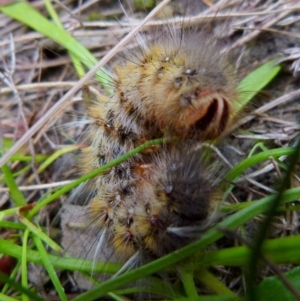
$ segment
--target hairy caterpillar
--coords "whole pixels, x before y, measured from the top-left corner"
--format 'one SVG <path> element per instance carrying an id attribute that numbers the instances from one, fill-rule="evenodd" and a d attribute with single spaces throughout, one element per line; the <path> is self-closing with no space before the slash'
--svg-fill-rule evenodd
<path id="1" fill-rule="evenodd" d="M 89 133 L 90 146 L 84 149 L 80 165 L 83 175 L 124 154 L 146 141 L 160 137 L 177 138 L 177 142 L 170 142 L 165 145 L 151 148 L 116 166 L 85 184 L 83 189 L 90 191 L 93 196 L 89 202 L 88 211 L 94 225 L 105 238 L 100 240 L 112 245 L 119 258 L 127 260 L 136 254 L 152 258 L 160 257 L 188 243 L 199 236 L 212 219 L 212 214 L 217 206 L 218 192 L 217 183 L 219 179 L 212 179 L 213 172 L 204 161 L 203 151 L 195 150 L 197 143 L 219 137 L 232 122 L 234 102 L 238 100 L 235 74 L 228 62 L 226 53 L 222 53 L 216 39 L 194 28 L 184 28 L 182 23 L 180 27 L 169 25 L 151 41 L 140 33 L 135 37 L 139 48 L 123 53 L 124 59 L 113 66 L 110 75 L 114 93 L 106 102 L 96 101 L 88 107 L 91 122 Z"/>

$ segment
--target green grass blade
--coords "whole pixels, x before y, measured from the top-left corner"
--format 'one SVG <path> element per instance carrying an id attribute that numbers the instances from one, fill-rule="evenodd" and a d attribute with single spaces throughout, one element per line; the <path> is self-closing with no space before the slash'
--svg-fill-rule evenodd
<path id="1" fill-rule="evenodd" d="M 186 298 L 178 298 L 172 300 L 174 301 L 236 301 L 240 299 L 238 297 L 228 296 L 199 296 L 201 297 L 193 298 L 194 299 Z"/>
<path id="2" fill-rule="evenodd" d="M 92 260 L 88 260 L 84 258 L 71 258 L 69 257 L 65 258 L 61 256 L 54 255 L 50 254 L 49 257 L 54 267 L 58 269 L 74 271 L 78 271 L 83 273 L 87 273 L 91 274 L 92 272 L 99 273 L 115 274 L 121 267 L 121 265 L 116 263 L 104 263 L 98 262 L 96 263 Z M 7 240 L 0 238 L 0 253 L 9 255 L 20 260 L 22 259 L 22 247 Z M 42 259 L 40 255 L 37 251 L 31 250 L 27 250 L 27 261 L 41 265 L 43 265 Z"/>
<path id="3" fill-rule="evenodd" d="M 77 150 L 81 147 L 78 145 L 70 145 L 58 150 L 55 152 L 50 156 L 40 165 L 38 169 L 38 173 L 40 173 L 43 171 L 53 163 L 60 157 L 65 154 L 71 152 L 75 150 Z"/>
<path id="4" fill-rule="evenodd" d="M 16 155 L 14 156 L 12 156 L 9 161 L 16 161 L 27 162 L 31 162 L 33 160 L 32 156 Z M 34 158 L 34 161 L 37 163 L 42 162 L 48 158 L 49 156 L 50 155 L 42 154 L 36 154 Z"/>
<path id="5" fill-rule="evenodd" d="M 0 211 L 0 221 L 1 221 L 5 218 L 7 217 L 15 214 L 18 213 L 18 212 L 20 208 L 21 207 L 15 207 L 13 208 Z"/>
<path id="6" fill-rule="evenodd" d="M 256 290 L 257 294 L 257 300 L 260 301 L 270 300 L 275 301 L 295 301 L 296 299 L 294 295 L 287 289 L 280 279 L 276 276 L 277 277 L 269 277 L 263 280 L 258 286 Z M 297 267 L 289 271 L 284 274 L 288 280 L 298 291 L 300 294 L 300 267 Z"/>
<path id="7" fill-rule="evenodd" d="M 49 236 L 44 233 L 41 229 L 37 227 L 22 215 L 19 215 L 19 219 L 31 232 L 35 234 L 41 239 L 54 250 L 59 252 L 63 252 L 63 249 L 57 244 L 52 240 L 49 237 Z"/>
<path id="8" fill-rule="evenodd" d="M 198 281 L 204 285 L 209 289 L 215 293 L 219 295 L 223 295 L 232 296 L 238 297 L 228 288 L 216 277 L 206 269 L 202 267 L 199 271 L 195 272 Z"/>
<path id="9" fill-rule="evenodd" d="M 65 31 L 64 29 L 60 28 L 52 23 L 27 3 L 25 2 L 16 2 L 9 5 L 0 6 L 0 11 L 14 19 L 15 19 L 25 24 L 40 33 L 56 42 L 62 46 L 79 59 L 86 67 L 90 69 L 96 64 L 97 60 L 91 53 L 74 38 Z M 110 80 L 107 74 L 104 69 L 100 69 L 97 74 L 103 86 L 109 88 L 109 84 Z"/>
<path id="10" fill-rule="evenodd" d="M 53 284 L 60 298 L 60 300 L 64 301 L 68 301 L 68 299 L 64 292 L 64 290 L 60 282 L 55 270 L 47 253 L 46 249 L 45 249 L 41 240 L 38 236 L 34 235 L 34 240 L 41 257 L 43 261 L 44 265 Z"/>
<path id="11" fill-rule="evenodd" d="M 127 298 L 123 298 L 121 297 L 115 293 L 109 293 L 108 295 L 110 296 L 112 300 L 119 301 L 127 301 L 128 299 Z"/>
<path id="12" fill-rule="evenodd" d="M 239 176 L 248 168 L 255 165 L 256 164 L 269 159 L 271 157 L 277 158 L 283 156 L 288 156 L 293 154 L 296 150 L 296 148 L 292 147 L 287 147 L 289 148 L 270 149 L 272 150 L 265 151 L 248 158 L 247 158 L 233 167 L 225 176 L 225 177 L 228 181 L 232 181 Z"/>
<path id="13" fill-rule="evenodd" d="M 9 229 L 13 229 L 20 230 L 24 231 L 26 228 L 25 226 L 20 223 L 8 221 L 1 221 L 1 217 L 0 219 L 0 228 L 5 229 L 3 228 Z"/>
<path id="14" fill-rule="evenodd" d="M 2 171 L 4 175 L 4 178 L 9 189 L 11 198 L 15 205 L 16 206 L 23 206 L 27 204 L 26 200 L 24 196 L 20 190 L 19 190 L 18 186 L 15 182 L 14 178 L 8 166 L 3 164 Z"/>
<path id="15" fill-rule="evenodd" d="M 186 294 L 191 300 L 198 297 L 197 289 L 195 285 L 194 278 L 194 274 L 193 269 L 190 269 L 189 266 L 180 268 L 180 274 L 184 289 Z"/>
<path id="16" fill-rule="evenodd" d="M 28 287 L 28 283 L 27 264 L 27 247 L 29 234 L 29 230 L 27 228 L 24 232 L 23 238 L 22 257 L 21 267 L 22 271 L 22 282 L 21 282 L 23 287 Z M 22 301 L 29 301 L 29 299 L 28 295 L 23 293 L 22 296 Z"/>
<path id="17" fill-rule="evenodd" d="M 50 0 L 44 0 L 45 5 L 49 13 L 49 14 L 54 22 L 60 29 L 64 30 L 64 28 Z M 82 65 L 79 59 L 70 52 L 69 53 L 69 54 L 73 63 L 73 65 L 79 77 L 83 77 L 85 73 Z"/>
<path id="18" fill-rule="evenodd" d="M 16 299 L 8 296 L 1 293 L 0 294 L 0 300 L 3 301 L 19 301 L 19 299 Z"/>
<path id="19" fill-rule="evenodd" d="M 240 91 L 240 99 L 235 105 L 236 112 L 237 112 L 244 108 L 254 96 L 262 90 L 266 85 L 272 81 L 274 77 L 278 74 L 282 67 L 274 64 L 279 59 L 275 59 L 259 67 L 246 76 L 238 85 L 238 91 Z"/>
<path id="20" fill-rule="evenodd" d="M 0 6 L 0 10 L 5 14 L 23 23 L 58 43 L 71 52 L 79 58 L 84 59 L 87 67 L 91 69 L 97 61 L 85 47 L 84 47 L 75 39 L 66 32 L 52 23 L 43 16 L 37 11 L 25 2 L 16 2 L 9 5 L 4 6 Z"/>
<path id="21" fill-rule="evenodd" d="M 296 235 L 294 236 L 282 237 L 265 241 L 262 247 L 262 254 L 277 264 L 288 264 L 300 262 L 300 235 Z M 199 257 L 199 265 L 216 266 L 242 266 L 246 265 L 249 257 L 250 251 L 249 247 L 245 246 L 240 246 L 213 251 L 206 251 L 205 254 L 200 253 Z"/>

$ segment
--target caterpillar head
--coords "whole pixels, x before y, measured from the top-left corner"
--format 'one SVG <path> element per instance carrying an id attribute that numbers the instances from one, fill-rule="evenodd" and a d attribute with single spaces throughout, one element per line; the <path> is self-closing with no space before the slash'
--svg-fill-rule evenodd
<path id="1" fill-rule="evenodd" d="M 237 100 L 237 96 L 234 77 L 225 56 L 220 54 L 220 51 L 214 40 L 202 34 L 189 33 L 184 35 L 179 39 L 177 49 L 171 53 L 167 46 L 168 52 L 162 47 L 157 52 L 161 54 L 160 61 L 160 66 L 157 66 L 157 79 L 153 90 L 152 97 L 157 100 L 153 109 L 153 113 L 164 131 L 174 133 L 185 138 L 199 137 L 207 139 L 213 139 L 220 135 L 229 124 L 233 111 L 233 107 L 232 103 Z"/>

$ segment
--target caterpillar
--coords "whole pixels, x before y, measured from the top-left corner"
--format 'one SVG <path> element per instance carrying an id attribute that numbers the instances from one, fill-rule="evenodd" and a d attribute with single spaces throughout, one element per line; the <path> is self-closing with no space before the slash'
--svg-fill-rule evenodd
<path id="1" fill-rule="evenodd" d="M 234 103 L 238 101 L 237 82 L 234 71 L 230 64 L 226 53 L 222 52 L 216 38 L 192 27 L 185 28 L 182 23 L 180 27 L 169 25 L 153 39 L 148 39 L 141 34 L 136 34 L 137 48 L 123 53 L 123 60 L 112 66 L 110 75 L 113 91 L 112 96 L 106 101 L 95 101 L 88 107 L 90 122 L 88 138 L 90 145 L 83 150 L 80 165 L 82 174 L 88 173 L 130 151 L 146 141 L 162 137 L 177 140 L 161 146 L 152 147 L 103 173 L 82 186 L 94 196 L 89 200 L 88 211 L 94 227 L 98 227 L 105 239 L 99 239 L 112 245 L 119 258 L 126 261 L 137 254 L 149 258 L 158 258 L 187 244 L 199 236 L 212 219 L 213 213 L 216 209 L 219 197 L 217 183 L 219 179 L 205 161 L 203 152 L 195 150 L 197 144 L 220 137 L 233 121 Z"/>

